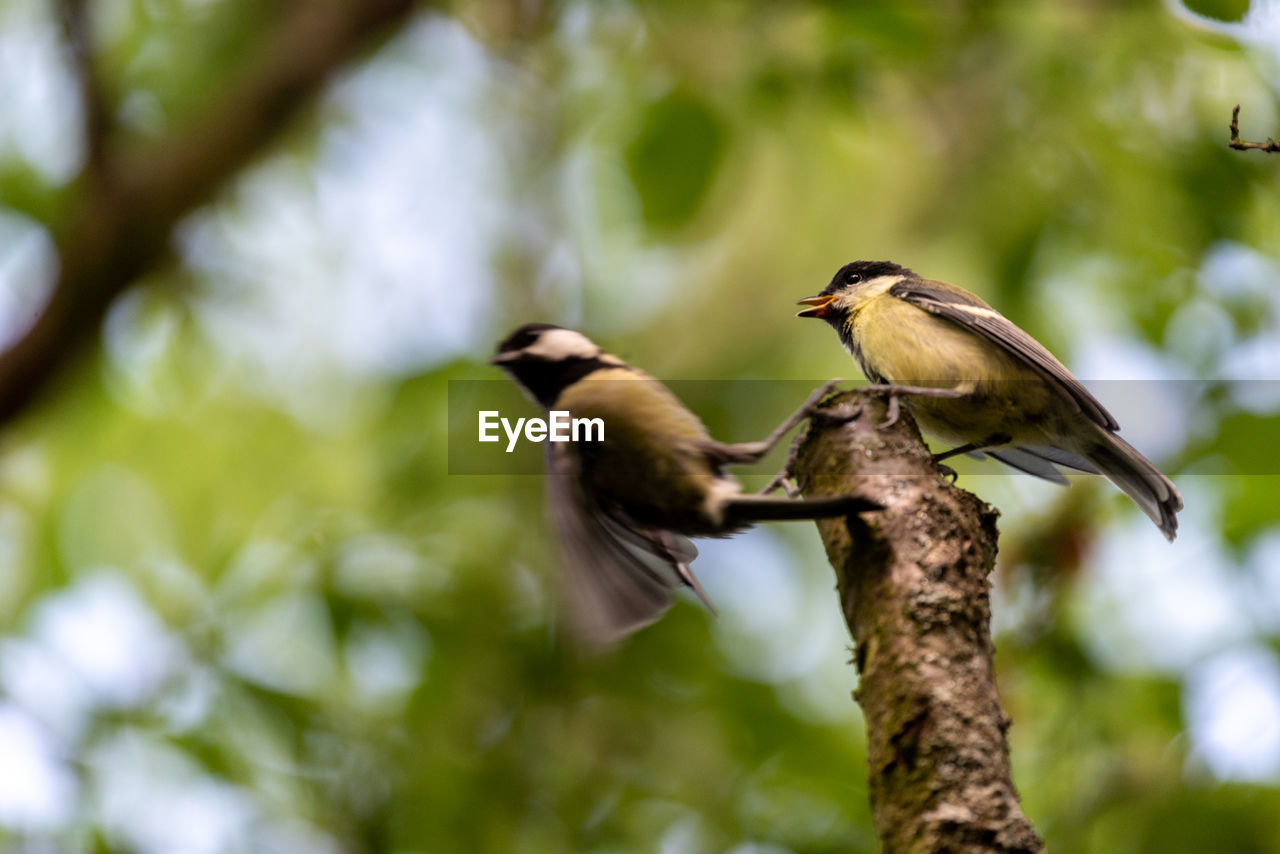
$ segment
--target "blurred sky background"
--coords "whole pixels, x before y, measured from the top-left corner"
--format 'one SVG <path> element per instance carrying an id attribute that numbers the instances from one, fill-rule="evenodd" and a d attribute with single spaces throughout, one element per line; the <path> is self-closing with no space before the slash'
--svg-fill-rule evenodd
<path id="1" fill-rule="evenodd" d="M 721 617 L 686 602 L 608 657 L 581 657 L 566 643 L 556 613 L 556 559 L 537 476 L 449 474 L 450 417 L 472 412 L 448 382 L 500 379 L 484 362 L 509 328 L 534 319 L 574 326 L 662 379 L 711 382 L 692 404 L 720 439 L 759 439 L 823 379 L 857 373 L 826 326 L 794 320 L 794 300 L 816 293 L 844 261 L 887 258 L 974 290 L 1045 343 L 1116 412 L 1127 437 L 1177 480 L 1187 505 L 1173 546 L 1109 484 L 1082 476 L 1069 491 L 974 462 L 959 480 L 1003 512 L 994 602 L 998 673 L 1023 805 L 1052 850 L 1085 852 L 1280 852 L 1280 157 L 1227 149 L 1227 123 L 1238 102 L 1244 139 L 1280 135 L 1280 3 L 1275 0 L 875 3 L 462 0 L 416 14 L 402 30 L 342 70 L 283 138 L 179 225 L 170 262 L 114 301 L 96 345 L 0 434 L 0 849 L 24 852 L 809 852 L 878 850 L 866 800 L 864 736 L 832 574 L 812 525 L 766 526 L 729 541 L 704 542 L 696 568 Z M 60 259 L 54 236 L 85 160 L 80 105 L 55 3 L 0 0 L 0 346 L 16 341 L 48 295 Z M 223 84 L 276 5 L 246 0 L 89 0 L 97 59 L 124 145 L 164 138 Z"/>

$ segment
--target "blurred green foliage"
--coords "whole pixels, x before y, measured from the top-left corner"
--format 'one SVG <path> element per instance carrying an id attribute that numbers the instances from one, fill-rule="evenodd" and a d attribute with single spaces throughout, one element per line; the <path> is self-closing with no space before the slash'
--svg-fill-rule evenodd
<path id="1" fill-rule="evenodd" d="M 18 795 L 0 796 L 0 845 L 20 851 L 877 851 L 866 795 L 862 724 L 829 574 L 811 527 L 762 530 L 706 549 L 703 578 L 725 611 L 718 621 L 688 602 L 608 656 L 584 656 L 567 643 L 557 617 L 556 556 L 536 475 L 449 475 L 450 443 L 467 437 L 473 411 L 450 400 L 449 380 L 496 380 L 484 359 L 510 326 L 536 319 L 573 324 L 662 379 L 772 381 L 679 386 L 718 437 L 758 439 L 824 378 L 855 373 L 830 332 L 794 321 L 792 306 L 852 258 L 889 258 L 978 291 L 1093 380 L 1141 376 L 1179 404 L 1151 435 L 1188 498 L 1181 540 L 1169 548 L 1121 497 L 1081 482 L 1068 492 L 965 468 L 962 481 L 1005 512 L 996 606 L 999 680 L 1010 713 L 1016 784 L 1053 851 L 1280 852 L 1280 765 L 1242 766 L 1195 715 L 1202 675 L 1239 647 L 1274 652 L 1280 627 L 1275 548 L 1280 400 L 1265 401 L 1280 350 L 1280 160 L 1226 149 L 1226 124 L 1237 101 L 1252 128 L 1278 126 L 1264 55 L 1187 29 L 1156 2 L 736 3 L 605 2 L 510 4 L 463 0 L 423 17 L 369 60 L 386 73 L 362 90 L 346 75 L 292 137 L 181 229 L 172 268 L 148 278 L 112 312 L 99 347 L 0 436 L 0 724 L 12 768 L 36 768 Z M 126 135 L 162 136 L 220 89 L 275 17 L 278 3 L 94 2 L 102 81 Z M 0 123 L 0 200 L 33 229 L 52 229 L 74 191 L 13 141 L 31 129 Z M 371 206 L 324 214 L 347 165 L 372 156 L 361 141 L 408 132 L 415 154 L 391 179 L 362 186 Z M 406 293 L 425 348 L 376 364 L 345 357 L 386 330 L 343 324 Z M 390 268 L 349 267 L 346 241 L 369 241 L 391 222 L 407 222 L 437 261 L 378 243 Z M 490 280 L 456 277 L 447 221 L 479 211 L 498 224 L 474 229 Z M 0 40 L 57 32 L 36 0 L 20 0 L 0 16 Z M 1158 564 L 1160 581 L 1118 601 L 1115 569 Z M 1244 3 L 1198 3 L 1198 12 L 1231 20 Z M 397 194 L 420 173 L 440 198 Z M 364 107 L 378 112 L 369 138 L 355 133 Z M 492 147 L 479 169 L 465 156 L 480 140 Z M 1256 750 L 1280 748 L 1264 721 Z M 1237 610 L 1213 611 L 1206 589 Z"/>
<path id="2" fill-rule="evenodd" d="M 698 209 L 716 174 L 717 167 L 724 156 L 725 132 L 722 124 L 706 103 L 686 93 L 672 92 L 644 108 L 641 128 L 627 150 L 628 174 L 636 188 L 645 222 L 659 228 L 673 228 L 685 224 Z"/>

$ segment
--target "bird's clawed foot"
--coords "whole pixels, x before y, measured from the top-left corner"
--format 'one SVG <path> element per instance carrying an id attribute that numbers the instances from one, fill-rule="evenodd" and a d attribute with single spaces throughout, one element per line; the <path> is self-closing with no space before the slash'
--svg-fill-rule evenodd
<path id="1" fill-rule="evenodd" d="M 793 470 L 797 459 L 799 448 L 808 432 L 803 431 L 797 433 L 790 444 L 787 458 L 782 469 L 765 488 L 761 490 L 761 494 L 768 494 L 781 487 L 791 499 L 799 498 L 802 492 L 794 481 Z M 861 414 L 861 407 L 856 407 L 851 410 L 845 409 L 814 408 L 809 413 L 810 420 L 820 420 L 837 423 L 844 423 L 855 419 Z"/>
<path id="2" fill-rule="evenodd" d="M 901 414 L 900 397 L 910 395 L 943 398 L 957 398 L 965 396 L 966 392 L 957 389 L 890 384 L 873 384 L 859 390 L 865 394 L 887 395 L 887 418 L 877 426 L 879 430 L 888 429 L 897 423 Z"/>
<path id="3" fill-rule="evenodd" d="M 776 442 L 779 437 L 806 418 L 844 422 L 857 418 L 861 411 L 859 406 L 851 414 L 841 409 L 822 408 L 818 405 L 842 380 L 838 378 L 830 380 L 812 394 L 803 406 L 766 441 Z M 794 437 L 790 445 L 787 459 L 781 471 L 761 490 L 761 494 L 769 494 L 781 487 L 790 498 L 799 498 L 800 490 L 793 480 L 792 472 L 797 458 L 799 447 L 805 434 L 801 432 Z"/>
<path id="4" fill-rule="evenodd" d="M 951 485 L 955 484 L 958 478 L 958 473 L 954 468 L 937 461 L 936 455 L 934 461 L 936 467 L 941 475 L 948 480 Z"/>
<path id="5" fill-rule="evenodd" d="M 878 429 L 884 430 L 890 428 L 898 422 L 900 415 L 900 397 L 895 394 L 890 394 L 886 405 L 887 411 L 886 419 L 878 425 Z"/>

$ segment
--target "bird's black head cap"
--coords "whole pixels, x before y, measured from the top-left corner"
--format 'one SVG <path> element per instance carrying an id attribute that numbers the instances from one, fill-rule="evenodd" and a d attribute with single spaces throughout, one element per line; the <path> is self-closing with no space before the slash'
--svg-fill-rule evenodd
<path id="1" fill-rule="evenodd" d="M 541 405 L 550 408 L 562 391 L 571 384 L 601 368 L 619 366 L 624 363 L 605 353 L 587 337 L 573 330 L 547 323 L 530 323 L 519 327 L 499 344 L 497 355 L 490 361 L 505 370 Z"/>
<path id="2" fill-rule="evenodd" d="M 889 261 L 869 261 L 861 260 L 849 263 L 841 267 L 821 293 L 827 295 L 836 293 L 850 286 L 884 276 L 899 276 L 916 277 L 915 273 L 909 269 Z"/>
<path id="3" fill-rule="evenodd" d="M 501 354 L 521 350 L 532 345 L 546 330 L 562 329 L 563 327 L 547 323 L 529 323 L 521 326 L 508 335 L 498 346 L 497 352 Z"/>

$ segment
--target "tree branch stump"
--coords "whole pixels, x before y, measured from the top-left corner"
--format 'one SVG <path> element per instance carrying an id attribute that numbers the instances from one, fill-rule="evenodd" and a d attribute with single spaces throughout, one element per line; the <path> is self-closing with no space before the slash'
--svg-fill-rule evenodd
<path id="1" fill-rule="evenodd" d="M 816 522 L 836 575 L 843 611 L 854 641 L 860 686 L 855 693 L 867 722 L 871 808 L 886 854 L 937 852 L 1042 852 L 1044 847 L 1021 809 L 1011 778 L 1006 732 L 1010 722 L 1001 705 L 994 679 L 988 580 L 997 549 L 996 511 L 971 494 L 945 482 L 906 410 L 892 427 L 882 428 L 887 409 L 883 399 L 854 390 L 829 399 L 826 410 L 863 408 L 858 418 L 844 422 L 816 416 L 799 447 L 794 470 L 802 491 L 811 497 L 856 492 L 885 504 L 885 512 Z"/>

